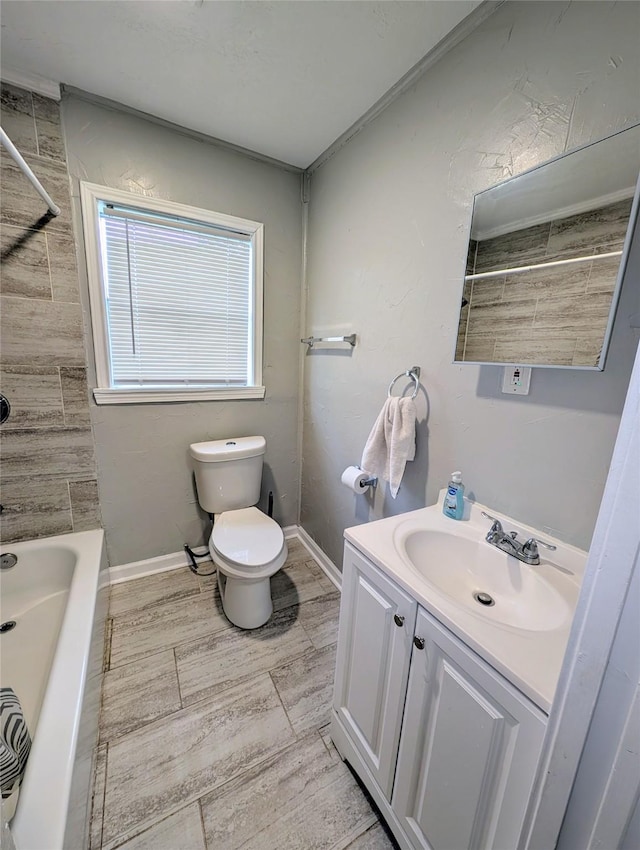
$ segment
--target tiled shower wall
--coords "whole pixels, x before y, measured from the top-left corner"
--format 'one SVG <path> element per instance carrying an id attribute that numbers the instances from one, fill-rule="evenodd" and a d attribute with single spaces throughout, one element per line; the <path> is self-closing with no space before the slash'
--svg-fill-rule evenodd
<path id="1" fill-rule="evenodd" d="M 58 217 L 49 217 L 44 203 L 6 152 L 2 150 L 0 232 L 2 259 L 0 291 L 0 384 L 11 405 L 11 417 L 0 427 L 1 539 L 7 542 L 99 527 L 100 521 L 93 439 L 90 424 L 82 314 L 71 220 L 68 171 L 60 124 L 60 111 L 57 101 L 2 83 L 1 125 L 62 211 Z"/>

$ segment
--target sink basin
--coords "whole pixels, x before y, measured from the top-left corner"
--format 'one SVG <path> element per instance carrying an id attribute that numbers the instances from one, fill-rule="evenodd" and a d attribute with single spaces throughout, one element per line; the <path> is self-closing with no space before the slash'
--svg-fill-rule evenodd
<path id="1" fill-rule="evenodd" d="M 463 529 L 456 534 L 434 529 L 399 528 L 395 531 L 395 546 L 404 561 L 432 587 L 451 601 L 472 613 L 495 623 L 532 631 L 548 631 L 558 629 L 568 622 L 572 614 L 571 608 L 561 593 L 541 575 L 541 567 L 527 565 L 490 545 L 474 531 Z"/>

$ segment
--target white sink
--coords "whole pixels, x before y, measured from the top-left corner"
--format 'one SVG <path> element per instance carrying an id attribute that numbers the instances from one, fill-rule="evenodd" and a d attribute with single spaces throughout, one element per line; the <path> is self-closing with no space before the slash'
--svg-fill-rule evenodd
<path id="1" fill-rule="evenodd" d="M 551 536 L 544 530 L 528 526 L 481 504 L 465 502 L 464 520 L 457 521 L 442 515 L 443 490 L 438 503 L 429 507 L 353 527 L 345 531 L 345 538 L 424 608 L 468 645 L 545 711 L 549 711 L 570 629 L 587 554 Z M 486 542 L 485 538 L 491 526 L 482 511 L 497 516 L 507 533 L 515 531 L 520 542 L 532 537 L 544 539 L 556 546 L 556 551 L 540 550 L 541 563 L 535 566 L 526 564 Z M 476 600 L 474 593 L 487 594 L 495 604 L 486 606 Z"/>
<path id="2" fill-rule="evenodd" d="M 477 532 L 469 534 L 465 528 L 456 529 L 457 533 L 401 525 L 394 536 L 394 542 L 401 557 L 430 585 L 458 605 L 488 621 L 530 631 L 545 631 L 559 629 L 571 619 L 572 611 L 566 600 L 549 582 L 542 578 L 538 567 L 527 565 L 486 542 Z"/>

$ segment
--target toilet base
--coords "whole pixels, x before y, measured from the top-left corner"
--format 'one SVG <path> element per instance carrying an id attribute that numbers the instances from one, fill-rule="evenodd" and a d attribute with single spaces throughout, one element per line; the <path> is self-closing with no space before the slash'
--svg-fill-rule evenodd
<path id="1" fill-rule="evenodd" d="M 244 578 L 237 579 L 225 574 L 218 568 L 217 575 L 224 613 L 231 623 L 243 629 L 253 629 L 264 625 L 269 619 L 273 611 L 273 606 L 271 596 L 270 577 L 253 580 Z"/>

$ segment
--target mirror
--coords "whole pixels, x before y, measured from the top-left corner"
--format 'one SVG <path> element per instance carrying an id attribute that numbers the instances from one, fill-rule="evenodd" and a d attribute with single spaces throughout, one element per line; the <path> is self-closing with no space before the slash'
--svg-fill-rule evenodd
<path id="1" fill-rule="evenodd" d="M 590 369 L 603 369 L 620 285 L 629 227 L 640 166 L 640 124 L 629 129 L 559 157 L 500 184 L 475 196 L 455 356 L 455 362 Z"/>

